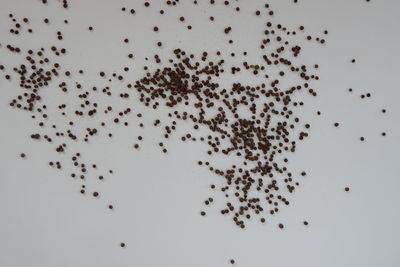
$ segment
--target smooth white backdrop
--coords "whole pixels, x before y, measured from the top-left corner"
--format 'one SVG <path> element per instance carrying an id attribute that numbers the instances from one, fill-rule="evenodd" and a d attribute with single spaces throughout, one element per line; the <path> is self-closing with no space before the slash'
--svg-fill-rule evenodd
<path id="1" fill-rule="evenodd" d="M 85 185 L 102 193 L 99 200 L 79 195 L 80 183 L 68 177 L 69 171 L 59 172 L 46 166 L 55 154 L 52 147 L 30 140 L 29 135 L 37 129 L 29 114 L 10 109 L 8 103 L 20 90 L 15 82 L 0 81 L 0 267 L 88 267 L 129 266 L 152 267 L 212 267 L 229 266 L 229 259 L 236 259 L 236 266 L 255 267 L 267 266 L 280 267 L 304 266 L 309 267 L 400 267 L 400 215 L 399 139 L 400 31 L 400 1 L 392 0 L 366 2 L 362 0 L 300 0 L 297 5 L 288 0 L 270 0 L 270 4 L 275 11 L 274 22 L 294 27 L 304 25 L 310 34 L 322 34 L 323 30 L 329 30 L 325 46 L 304 43 L 302 60 L 308 64 L 319 63 L 321 80 L 315 84 L 319 94 L 318 98 L 304 97 L 306 105 L 299 115 L 312 125 L 311 137 L 299 145 L 297 152 L 290 157 L 290 168 L 296 171 L 306 170 L 308 175 L 291 201 L 291 205 L 264 225 L 251 222 L 244 232 L 218 213 L 223 202 L 218 192 L 210 193 L 209 185 L 222 183 L 219 178 L 195 164 L 200 158 L 208 159 L 201 144 L 185 144 L 172 139 L 168 144 L 169 155 L 161 154 L 156 144 L 161 134 L 150 126 L 154 119 L 167 116 L 148 111 L 134 99 L 130 99 L 134 112 L 141 112 L 149 126 L 142 129 L 134 127 L 128 129 L 112 128 L 114 137 L 110 143 L 107 138 L 99 138 L 90 145 L 72 148 L 82 153 L 85 160 L 98 164 L 101 170 L 114 169 L 114 175 L 108 175 L 102 184 L 90 178 Z M 62 9 L 59 1 L 51 1 L 46 7 L 38 1 L 16 0 L 0 0 L 0 63 L 10 67 L 22 63 L 5 51 L 5 44 L 14 43 L 23 48 L 37 48 L 58 44 L 68 48 L 68 55 L 62 61 L 63 65 L 73 70 L 84 69 L 86 74 L 80 79 L 84 85 L 100 84 L 98 71 L 120 71 L 123 66 L 131 66 L 132 82 L 143 74 L 144 57 L 157 53 L 167 58 L 171 50 L 178 47 L 194 53 L 221 50 L 225 55 L 247 51 L 250 59 L 258 60 L 256 51 L 266 19 L 265 15 L 256 18 L 254 12 L 265 4 L 258 1 L 231 1 L 233 6 L 239 5 L 242 11 L 238 14 L 220 3 L 212 7 L 204 1 L 195 6 L 189 1 L 182 1 L 177 7 L 167 7 L 163 1 L 151 1 L 151 8 L 146 9 L 141 1 L 122 1 L 96 0 L 70 1 L 69 11 Z M 17 38 L 9 34 L 9 12 L 20 18 L 27 16 L 35 32 L 34 36 Z M 205 218 L 199 216 L 203 200 L 211 195 L 216 200 L 215 205 L 208 210 Z M 139 133 L 145 137 L 140 153 L 131 149 L 134 139 Z M 235 45 L 227 45 L 228 37 L 220 32 L 228 25 L 232 26 L 231 38 L 235 40 Z M 135 16 L 119 11 L 123 7 L 136 9 Z M 62 30 L 65 41 L 60 42 L 55 39 L 57 30 Z M 359 94 L 371 92 L 371 99 L 361 100 Z M 132 51 L 136 59 L 132 62 L 125 56 Z M 17 157 L 22 151 L 28 155 L 26 161 Z M 110 203 L 116 207 L 112 213 L 105 207 Z M 282 231 L 276 227 L 281 221 L 287 227 Z M 156 34 L 150 29 L 158 25 L 161 31 Z M 167 12 L 163 17 L 157 13 L 162 7 Z M 46 17 L 50 19 L 49 26 L 40 22 Z M 161 50 L 154 45 L 159 41 L 164 42 Z M 178 19 L 184 15 L 187 23 L 183 25 Z M 209 15 L 217 18 L 212 25 L 208 19 Z M 128 244 L 124 250 L 119 247 L 120 241 Z M 61 101 L 52 98 L 49 87 L 48 101 Z M 302 225 L 303 219 L 310 222 L 309 228 Z M 122 84 L 116 83 L 111 85 L 116 91 Z M 340 122 L 341 128 L 332 127 L 335 121 Z M 188 23 L 194 27 L 192 31 L 185 30 Z M 125 37 L 130 39 L 129 45 L 122 44 Z M 366 142 L 358 142 L 359 136 L 365 136 Z M 346 185 L 352 189 L 350 193 L 343 192 Z M 357 58 L 357 64 L 349 64 L 352 58 Z M 115 107 L 119 101 L 116 97 L 111 104 Z M 90 26 L 94 27 L 92 34 L 86 29 Z M 61 23 L 68 18 L 69 26 Z M 385 107 L 386 115 L 380 112 Z M 380 135 L 385 130 L 386 138 Z"/>

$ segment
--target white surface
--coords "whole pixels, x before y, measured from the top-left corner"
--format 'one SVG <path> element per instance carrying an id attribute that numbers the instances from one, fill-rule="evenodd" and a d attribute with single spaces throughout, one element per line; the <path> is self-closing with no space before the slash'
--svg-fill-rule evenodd
<path id="1" fill-rule="evenodd" d="M 102 183 L 89 179 L 87 186 L 102 193 L 100 200 L 79 195 L 80 183 L 68 177 L 68 171 L 61 173 L 46 166 L 55 154 L 50 146 L 30 140 L 29 135 L 35 128 L 29 114 L 8 108 L 8 103 L 20 90 L 16 84 L 0 79 L 0 204 L 0 267 L 51 267 L 122 266 L 159 267 L 210 267 L 229 266 L 229 259 L 234 258 L 237 266 L 253 267 L 264 266 L 351 267 L 400 266 L 400 225 L 398 156 L 400 125 L 399 93 L 400 75 L 399 51 L 400 1 L 392 0 L 366 2 L 362 0 L 302 0 L 296 5 L 288 0 L 269 1 L 276 14 L 273 21 L 290 26 L 304 25 L 312 35 L 329 29 L 326 46 L 304 43 L 302 61 L 320 64 L 320 80 L 316 85 L 319 95 L 316 99 L 305 97 L 306 105 L 300 115 L 312 125 L 311 137 L 299 145 L 298 150 L 291 158 L 290 168 L 299 171 L 305 169 L 309 175 L 291 200 L 291 205 L 264 225 L 252 223 L 243 231 L 219 214 L 220 194 L 215 191 L 216 204 L 208 210 L 206 219 L 199 216 L 203 200 L 210 195 L 209 184 L 218 182 L 219 178 L 195 164 L 200 157 L 207 158 L 200 144 L 168 143 L 169 155 L 163 155 L 155 143 L 161 134 L 149 125 L 160 115 L 146 109 L 132 99 L 122 105 L 132 105 L 135 113 L 142 112 L 149 126 L 142 129 L 115 129 L 112 142 L 100 137 L 93 144 L 78 149 L 86 159 L 115 172 Z M 114 1 L 98 0 L 70 1 L 69 11 L 61 10 L 59 1 L 52 1 L 45 7 L 38 1 L 0 0 L 0 63 L 10 67 L 18 64 L 3 47 L 11 41 L 22 48 L 48 46 L 57 42 L 70 50 L 63 62 L 73 70 L 84 69 L 86 74 L 80 80 L 88 85 L 101 84 L 97 75 L 100 70 L 117 71 L 129 64 L 133 67 L 132 82 L 143 74 L 144 57 L 153 55 L 158 49 L 154 44 L 160 40 L 164 43 L 160 56 L 167 58 L 171 49 L 181 46 L 191 52 L 212 51 L 246 51 L 256 59 L 265 17 L 256 17 L 253 12 L 264 5 L 259 1 L 239 1 L 240 15 L 219 4 L 212 8 L 202 1 L 197 7 L 185 0 L 176 7 L 166 7 L 163 1 L 151 1 L 152 7 L 145 10 L 142 1 Z M 7 33 L 9 23 L 8 12 L 20 17 L 28 16 L 36 33 L 28 39 L 14 37 Z M 132 150 L 133 139 L 139 132 L 146 138 L 139 153 Z M 220 33 L 228 24 L 233 28 L 231 36 L 236 42 L 234 46 L 227 46 L 227 37 Z M 188 32 L 178 18 L 183 15 L 194 28 Z M 137 10 L 135 16 L 119 11 L 123 6 Z M 57 30 L 62 30 L 65 42 L 56 41 Z M 372 98 L 363 101 L 358 95 L 372 92 Z M 132 50 L 136 56 L 135 61 L 129 61 L 126 56 Z M 112 213 L 105 208 L 110 202 L 116 207 Z M 157 13 L 162 5 L 167 13 L 162 17 Z M 342 125 L 338 130 L 331 125 L 337 120 Z M 27 153 L 27 160 L 18 159 L 21 152 Z M 217 18 L 212 25 L 207 18 L 212 15 Z M 51 23 L 47 26 L 41 22 L 47 16 Z M 157 25 L 161 30 L 157 35 L 151 29 Z M 286 227 L 283 231 L 276 227 L 282 221 Z M 310 222 L 309 228 L 302 225 L 304 218 Z M 66 17 L 70 22 L 69 27 L 61 23 Z M 124 250 L 119 247 L 120 241 L 128 244 Z M 131 40 L 128 46 L 121 41 L 127 37 Z M 350 194 L 343 191 L 345 186 L 351 186 Z M 364 135 L 367 141 L 362 143 L 357 140 Z M 92 34 L 87 29 L 91 24 L 95 29 Z M 356 65 L 348 62 L 353 58 L 357 59 Z M 355 91 L 351 94 L 346 91 L 350 86 Z M 322 116 L 316 117 L 316 110 L 321 110 Z M 380 112 L 383 107 L 388 111 L 385 115 Z M 388 137 L 379 136 L 384 130 Z M 119 82 L 112 86 L 118 89 Z"/>

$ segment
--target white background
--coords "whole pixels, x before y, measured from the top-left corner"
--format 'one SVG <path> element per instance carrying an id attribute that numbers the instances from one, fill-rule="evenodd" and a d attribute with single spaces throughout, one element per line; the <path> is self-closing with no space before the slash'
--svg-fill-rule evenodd
<path id="1" fill-rule="evenodd" d="M 319 93 L 318 98 L 304 97 L 306 105 L 299 116 L 312 125 L 311 137 L 300 144 L 289 165 L 295 171 L 306 170 L 308 174 L 288 206 L 275 218 L 267 218 L 267 224 L 251 223 L 243 231 L 218 213 L 223 202 L 220 194 L 209 190 L 210 183 L 221 184 L 220 178 L 195 164 L 200 158 L 208 159 L 201 144 L 184 144 L 174 139 L 168 143 L 168 155 L 162 154 L 156 144 L 161 134 L 151 126 L 153 119 L 165 116 L 151 112 L 140 105 L 136 99 L 129 100 L 135 112 L 142 112 L 149 126 L 144 128 L 113 129 L 114 139 L 99 138 L 90 145 L 73 148 L 82 153 L 85 160 L 115 171 L 102 183 L 90 178 L 86 183 L 88 187 L 101 193 L 100 199 L 79 195 L 80 183 L 68 177 L 69 169 L 60 172 L 45 165 L 56 156 L 52 147 L 30 140 L 29 135 L 37 129 L 29 114 L 8 108 L 8 102 L 20 92 L 16 82 L 0 81 L 0 267 L 84 267 L 88 266 L 193 267 L 210 267 L 229 266 L 229 259 L 236 259 L 236 266 L 255 267 L 263 266 L 284 267 L 300 266 L 315 267 L 337 267 L 400 266 L 400 212 L 399 139 L 400 31 L 400 2 L 396 0 L 373 0 L 369 3 L 362 0 L 300 0 L 297 5 L 288 0 L 269 1 L 275 12 L 274 22 L 294 27 L 302 25 L 313 35 L 329 29 L 324 46 L 304 42 L 302 62 L 320 65 L 320 81 L 315 85 Z M 100 84 L 97 72 L 102 71 L 119 71 L 127 64 L 134 70 L 130 72 L 133 81 L 143 74 L 144 57 L 158 53 L 168 58 L 171 49 L 179 47 L 195 52 L 220 50 L 227 54 L 246 50 L 251 58 L 255 53 L 267 16 L 256 17 L 253 12 L 265 5 L 259 1 L 231 1 L 241 7 L 240 15 L 220 3 L 214 7 L 200 0 L 198 7 L 185 0 L 176 7 L 166 7 L 164 1 L 151 1 L 151 8 L 144 8 L 142 1 L 85 0 L 71 1 L 69 11 L 62 9 L 59 1 L 51 1 L 47 7 L 35 0 L 0 0 L 0 62 L 9 68 L 21 63 L 6 52 L 5 45 L 11 42 L 25 48 L 47 47 L 55 43 L 68 49 L 68 56 L 61 62 L 72 70 L 84 69 L 86 74 L 81 79 L 85 85 Z M 33 36 L 14 37 L 9 34 L 9 13 L 31 19 L 30 26 L 36 31 Z M 211 196 L 217 201 L 204 218 L 199 215 L 204 199 Z M 140 132 L 145 138 L 140 152 L 132 150 L 134 139 Z M 222 29 L 230 24 L 235 45 L 228 45 Z M 183 15 L 194 28 L 189 32 L 177 19 Z M 135 16 L 119 11 L 123 6 L 137 10 Z M 56 41 L 57 30 L 62 30 L 65 41 Z M 136 55 L 133 63 L 125 57 L 131 51 Z M 358 95 L 371 92 L 372 98 L 363 100 Z M 22 151 L 28 155 L 26 161 L 17 157 Z M 157 13 L 161 6 L 167 12 L 163 17 Z M 161 51 L 154 44 L 160 40 L 164 43 Z M 281 222 L 285 224 L 285 230 L 279 230 L 276 225 Z M 159 25 L 160 31 L 157 35 L 150 29 Z M 46 17 L 50 19 L 50 26 L 40 22 Z M 96 29 L 90 35 L 86 27 L 91 25 Z M 212 15 L 217 19 L 212 25 L 207 18 Z M 116 207 L 111 213 L 106 207 L 110 203 Z M 121 41 L 127 37 L 131 40 L 128 46 Z M 309 228 L 302 225 L 303 219 L 310 222 Z M 126 242 L 127 248 L 119 248 L 119 242 Z M 340 129 L 331 126 L 337 121 L 341 123 Z M 358 142 L 359 136 L 365 136 L 366 142 Z M 346 185 L 351 188 L 350 194 L 343 191 Z M 65 18 L 71 22 L 68 26 L 61 23 Z M 349 63 L 352 58 L 358 59 L 356 64 Z M 122 100 L 113 100 L 113 107 Z M 346 90 L 353 87 L 353 94 Z M 385 107 L 387 114 L 380 112 Z M 385 130 L 386 138 L 380 135 Z"/>

